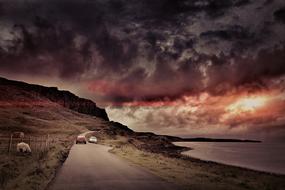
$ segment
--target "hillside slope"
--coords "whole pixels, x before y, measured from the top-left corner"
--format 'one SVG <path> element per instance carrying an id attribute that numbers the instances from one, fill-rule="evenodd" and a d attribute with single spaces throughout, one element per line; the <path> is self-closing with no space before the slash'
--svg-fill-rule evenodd
<path id="1" fill-rule="evenodd" d="M 46 87 L 32 84 L 28 84 L 23 82 L 9 80 L 0 77 L 0 103 L 5 104 L 9 103 L 17 106 L 22 104 L 26 105 L 27 103 L 32 104 L 39 105 L 48 104 L 51 102 L 58 104 L 66 108 L 73 110 L 77 112 L 94 116 L 101 118 L 108 121 L 109 120 L 107 114 L 105 110 L 98 107 L 95 103 L 90 100 L 84 99 L 85 98 L 80 98 L 68 91 L 61 91 L 54 87 Z"/>

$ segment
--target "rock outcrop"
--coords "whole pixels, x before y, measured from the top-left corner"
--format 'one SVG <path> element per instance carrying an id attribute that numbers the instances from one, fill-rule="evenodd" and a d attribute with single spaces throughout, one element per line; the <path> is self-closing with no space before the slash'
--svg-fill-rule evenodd
<path id="1" fill-rule="evenodd" d="M 66 108 L 76 111 L 80 113 L 86 114 L 98 117 L 103 119 L 109 121 L 109 119 L 105 110 L 105 109 L 100 108 L 92 101 L 87 99 L 81 98 L 75 95 L 68 91 L 61 91 L 57 89 L 59 88 L 53 87 L 46 87 L 38 85 L 30 84 L 22 82 L 9 80 L 4 78 L 0 78 L 0 84 L 3 88 L 3 86 L 15 87 L 33 94 L 33 96 L 43 97 Z"/>

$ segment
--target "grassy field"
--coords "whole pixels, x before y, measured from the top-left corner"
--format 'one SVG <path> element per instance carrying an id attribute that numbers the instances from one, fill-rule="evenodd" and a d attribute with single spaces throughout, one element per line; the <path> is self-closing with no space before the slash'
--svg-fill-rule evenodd
<path id="1" fill-rule="evenodd" d="M 60 136 L 64 139 L 70 139 L 70 141 L 60 141 L 53 145 L 47 150 L 29 155 L 9 154 L 0 154 L 0 189 L 15 190 L 41 190 L 45 189 L 47 185 L 51 180 L 55 174 L 56 170 L 60 166 L 67 156 L 72 143 L 73 136 Z"/>
<path id="2" fill-rule="evenodd" d="M 142 151 L 128 144 L 124 143 L 125 140 L 121 141 L 112 141 L 108 144 L 114 144 L 114 148 L 110 151 L 113 153 L 136 164 L 148 169 L 153 173 L 169 181 L 181 186 L 185 189 L 194 190 L 285 190 L 285 176 L 281 176 L 265 173 L 250 170 L 211 162 L 207 162 L 183 156 L 176 158 L 164 155 Z M 105 142 L 106 145 L 109 142 Z"/>

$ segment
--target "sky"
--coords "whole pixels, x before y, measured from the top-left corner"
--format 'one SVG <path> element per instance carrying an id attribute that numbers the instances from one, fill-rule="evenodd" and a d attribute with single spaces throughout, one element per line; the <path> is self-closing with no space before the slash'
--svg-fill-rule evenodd
<path id="1" fill-rule="evenodd" d="M 61 89 L 69 90 L 80 96 L 91 99 L 100 106 L 106 108 L 111 119 L 122 123 L 137 131 L 151 131 L 157 133 L 184 136 L 228 137 L 283 140 L 285 135 L 285 0 L 165 0 L 13 0 L 0 0 L 0 76 L 50 86 L 57 86 Z"/>

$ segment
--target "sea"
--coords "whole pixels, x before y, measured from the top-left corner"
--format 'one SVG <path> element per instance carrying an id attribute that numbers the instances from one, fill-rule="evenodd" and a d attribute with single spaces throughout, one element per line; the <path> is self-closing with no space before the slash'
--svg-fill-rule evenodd
<path id="1" fill-rule="evenodd" d="M 272 142 L 250 143 L 222 142 L 177 142 L 173 144 L 175 144 L 179 146 L 183 146 L 192 148 L 192 150 L 186 151 L 181 154 L 189 155 L 189 156 L 203 160 L 210 161 L 247 168 L 255 170 L 262 171 L 279 174 L 285 174 L 285 142 Z"/>

